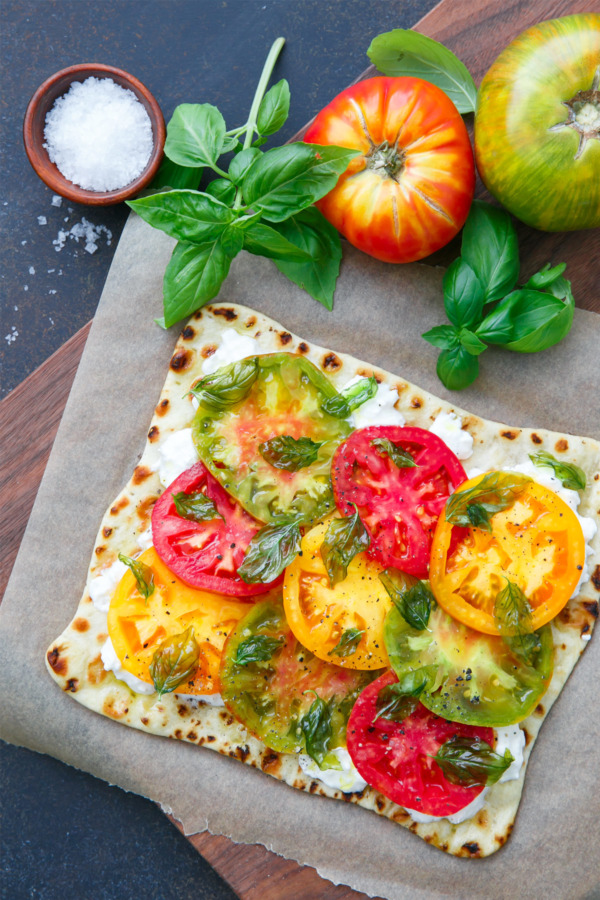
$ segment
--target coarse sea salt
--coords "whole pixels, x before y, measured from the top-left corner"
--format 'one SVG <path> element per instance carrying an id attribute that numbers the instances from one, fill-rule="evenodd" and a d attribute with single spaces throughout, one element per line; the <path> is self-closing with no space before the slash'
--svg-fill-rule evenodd
<path id="1" fill-rule="evenodd" d="M 153 147 L 152 127 L 148 113 L 132 91 L 117 85 L 112 79 L 91 77 L 82 82 L 73 82 L 68 92 L 57 99 L 46 117 L 44 145 L 51 159 L 66 178 L 84 189 L 94 191 L 110 191 L 125 187 L 140 175 L 148 163 Z"/>

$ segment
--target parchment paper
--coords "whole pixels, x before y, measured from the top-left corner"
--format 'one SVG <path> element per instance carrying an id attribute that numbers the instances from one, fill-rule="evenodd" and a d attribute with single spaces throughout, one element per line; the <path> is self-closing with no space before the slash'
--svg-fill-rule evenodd
<path id="1" fill-rule="evenodd" d="M 71 619 L 81 594 L 98 524 L 103 512 L 127 480 L 141 453 L 152 412 L 165 377 L 176 334 L 162 332 L 151 319 L 161 313 L 161 284 L 172 241 L 132 215 L 121 239 L 0 613 L 0 737 L 50 755 L 159 802 L 182 821 L 187 834 L 209 829 L 240 842 L 261 843 L 285 856 L 315 867 L 324 877 L 391 900 L 432 900 L 440 897 L 544 900 L 600 897 L 599 863 L 600 807 L 597 772 L 600 759 L 600 638 L 595 635 L 545 724 L 532 756 L 514 832 L 506 847 L 485 860 L 458 860 L 430 847 L 398 825 L 355 807 L 300 793 L 253 769 L 200 748 L 143 734 L 90 712 L 57 690 L 44 669 L 44 650 Z M 556 348 L 531 357 L 488 350 L 482 360 L 483 373 L 474 387 L 457 395 L 444 390 L 435 375 L 436 351 L 418 337 L 423 330 L 444 321 L 441 293 L 442 270 L 419 265 L 396 267 L 376 262 L 346 246 L 334 313 L 329 313 L 286 280 L 269 261 L 243 254 L 237 258 L 219 298 L 255 307 L 306 339 L 381 366 L 480 415 L 513 425 L 543 427 L 600 438 L 600 316 L 577 310 L 571 335 Z"/>

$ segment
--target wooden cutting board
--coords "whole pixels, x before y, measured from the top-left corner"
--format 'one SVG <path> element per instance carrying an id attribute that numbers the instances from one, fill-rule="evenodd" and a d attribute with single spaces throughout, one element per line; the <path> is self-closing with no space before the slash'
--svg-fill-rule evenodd
<path id="1" fill-rule="evenodd" d="M 0 544 L 3 548 L 4 567 L 0 572 L 0 598 L 4 592 L 30 513 L 89 331 L 89 323 L 0 403 L 0 490 L 4 499 L 0 509 Z M 527 27 L 542 20 L 579 12 L 600 11 L 600 1 L 552 0 L 443 0 L 414 27 L 447 45 L 464 61 L 478 83 L 502 48 Z M 281 900 L 284 896 L 300 900 L 366 900 L 366 896 L 321 879 L 313 869 L 279 857 L 258 845 L 237 845 L 223 837 L 203 833 L 187 837 L 243 900 Z M 578 307 L 600 313 L 600 296 L 597 289 L 600 276 L 597 259 L 598 231 L 546 234 L 518 225 L 523 278 L 547 262 L 566 262 Z M 430 260 L 443 265 L 458 255 L 458 242 L 454 243 Z M 478 182 L 477 195 L 489 199 L 482 184 Z M 361 78 L 376 74 L 372 68 L 365 71 Z"/>

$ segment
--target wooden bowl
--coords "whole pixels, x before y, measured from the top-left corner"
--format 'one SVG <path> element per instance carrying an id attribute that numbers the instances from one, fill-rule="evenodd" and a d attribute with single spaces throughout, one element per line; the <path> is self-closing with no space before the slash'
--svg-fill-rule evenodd
<path id="1" fill-rule="evenodd" d="M 161 163 L 166 135 L 164 119 L 158 103 L 150 92 L 138 79 L 124 71 L 108 65 L 90 63 L 71 66 L 58 72 L 46 80 L 36 91 L 28 105 L 23 126 L 23 136 L 26 153 L 32 166 L 38 175 L 56 194 L 78 203 L 99 206 L 116 204 L 132 197 L 148 186 L 154 177 Z M 44 147 L 44 132 L 46 116 L 57 98 L 67 92 L 71 84 L 76 81 L 82 82 L 91 77 L 110 78 L 119 85 L 132 91 L 145 108 L 149 116 L 153 133 L 153 149 L 147 165 L 141 174 L 136 179 L 120 189 L 105 192 L 86 190 L 65 178 L 49 157 Z"/>

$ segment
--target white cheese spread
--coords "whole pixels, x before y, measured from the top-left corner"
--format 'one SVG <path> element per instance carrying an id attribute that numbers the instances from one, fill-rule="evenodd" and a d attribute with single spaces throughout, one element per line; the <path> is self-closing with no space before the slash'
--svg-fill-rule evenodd
<path id="1" fill-rule="evenodd" d="M 101 612 L 107 613 L 109 608 L 111 599 L 116 587 L 125 573 L 129 568 L 119 560 L 117 560 L 90 580 L 88 590 L 94 606 Z"/>
<path id="2" fill-rule="evenodd" d="M 153 545 L 153 538 L 151 526 L 139 535 L 138 536 L 137 541 L 139 549 L 142 552 L 149 548 Z"/>
<path id="3" fill-rule="evenodd" d="M 464 460 L 470 458 L 473 452 L 473 436 L 467 431 L 462 429 L 462 418 L 452 412 L 447 413 L 441 412 L 435 419 L 429 430 L 441 438 L 446 445 L 455 455 L 460 460 Z"/>
<path id="4" fill-rule="evenodd" d="M 361 791 L 366 787 L 367 783 L 360 775 L 354 765 L 349 753 L 345 748 L 340 747 L 331 751 L 336 757 L 341 765 L 341 769 L 327 768 L 321 769 L 311 757 L 304 753 L 299 754 L 299 763 L 304 774 L 313 779 L 318 780 L 330 788 L 347 793 Z"/>
<path id="5" fill-rule="evenodd" d="M 164 488 L 168 487 L 176 478 L 198 461 L 198 456 L 192 440 L 192 428 L 186 428 L 169 435 L 161 444 L 159 448 L 159 460 L 158 473 L 160 482 Z"/>
<path id="6" fill-rule="evenodd" d="M 215 352 L 205 360 L 202 366 L 202 370 L 205 375 L 212 374 L 222 367 L 250 356 L 260 355 L 260 346 L 258 341 L 248 335 L 241 335 L 234 329 L 230 328 L 225 330 L 222 335 L 221 341 Z"/>
<path id="7" fill-rule="evenodd" d="M 101 658 L 105 670 L 113 673 L 117 679 L 123 682 L 132 690 L 137 693 L 148 695 L 155 693 L 154 686 L 138 678 L 124 669 L 116 653 L 110 637 L 108 637 L 101 650 Z"/>
<path id="8" fill-rule="evenodd" d="M 355 428 L 364 428 L 372 426 L 402 426 L 406 423 L 403 415 L 395 408 L 395 404 L 398 400 L 398 394 L 397 390 L 384 383 L 380 383 L 374 396 L 355 409 L 347 421 Z M 347 382 L 342 391 L 364 379 L 357 375 Z"/>

